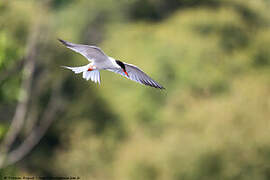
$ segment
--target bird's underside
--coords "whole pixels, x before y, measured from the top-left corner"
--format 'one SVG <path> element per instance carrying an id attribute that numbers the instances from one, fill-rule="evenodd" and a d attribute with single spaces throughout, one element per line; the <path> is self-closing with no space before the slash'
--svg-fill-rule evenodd
<path id="1" fill-rule="evenodd" d="M 83 74 L 83 78 L 87 80 L 90 80 L 96 83 L 100 83 L 100 74 L 99 70 L 106 70 L 111 71 L 115 73 L 117 73 L 129 79 L 144 85 L 150 86 L 155 88 L 164 89 L 166 89 L 151 78 L 145 73 L 140 69 L 134 65 L 125 63 L 115 59 L 108 56 L 99 48 L 95 46 L 84 45 L 71 43 L 60 39 L 58 40 L 65 45 L 68 48 L 84 56 L 90 63 L 84 66 L 77 67 L 73 67 L 63 66 L 62 67 L 72 70 L 75 74 L 81 73 Z"/>

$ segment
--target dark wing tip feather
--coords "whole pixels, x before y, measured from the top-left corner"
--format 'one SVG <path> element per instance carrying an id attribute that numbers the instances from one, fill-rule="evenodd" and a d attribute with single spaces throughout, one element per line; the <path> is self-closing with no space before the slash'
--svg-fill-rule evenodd
<path id="1" fill-rule="evenodd" d="M 166 88 L 162 86 L 160 87 L 159 88 L 159 89 L 164 90 L 166 90 Z"/>
<path id="2" fill-rule="evenodd" d="M 157 83 L 154 83 L 152 87 L 159 88 L 157 89 L 165 90 L 166 88 Z"/>
<path id="3" fill-rule="evenodd" d="M 163 90 L 164 89 L 165 91 L 165 88 L 157 83 L 158 82 L 152 81 L 145 81 L 144 79 L 140 79 L 141 83 L 145 85 L 149 86 Z"/>
<path id="4" fill-rule="evenodd" d="M 149 77 L 149 80 L 145 80 L 147 81 L 143 80 L 143 84 L 156 88 L 161 89 L 165 89 L 165 88 L 155 81 Z"/>
<path id="5" fill-rule="evenodd" d="M 71 43 L 70 43 L 59 38 L 57 39 L 63 44 L 68 47 L 72 47 Z"/>
<path id="6" fill-rule="evenodd" d="M 145 85 L 148 86 L 163 90 L 165 90 L 165 88 L 161 85 L 155 81 L 151 78 L 145 73 L 140 69 L 137 67 L 133 65 L 128 64 L 128 66 L 133 68 L 140 72 L 143 76 L 135 78 L 135 81 L 139 81 L 140 83 Z"/>
<path id="7" fill-rule="evenodd" d="M 165 90 L 165 88 L 163 86 L 150 84 L 144 84 L 158 89 Z"/>
<path id="8" fill-rule="evenodd" d="M 154 85 L 151 87 L 157 88 L 162 90 L 166 90 L 166 88 L 158 84 L 159 85 Z"/>

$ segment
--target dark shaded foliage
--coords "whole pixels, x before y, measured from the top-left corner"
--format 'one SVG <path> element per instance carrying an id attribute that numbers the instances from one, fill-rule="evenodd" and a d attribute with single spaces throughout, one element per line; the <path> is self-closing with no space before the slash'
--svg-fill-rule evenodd
<path id="1" fill-rule="evenodd" d="M 270 53 L 268 49 L 267 51 L 267 49 L 263 47 L 259 49 L 254 56 L 253 65 L 257 67 L 269 67 L 270 63 Z"/>
<path id="2" fill-rule="evenodd" d="M 141 19 L 145 20 L 154 21 L 158 21 L 171 15 L 175 10 L 183 8 L 194 7 L 200 6 L 204 5 L 210 7 L 216 7 L 220 4 L 220 0 L 159 0 L 155 1 L 149 0 L 137 0 L 131 5 L 129 13 L 131 18 L 137 20 Z"/>
<path id="3" fill-rule="evenodd" d="M 56 9 L 62 8 L 66 6 L 72 2 L 72 0 L 51 0 L 50 3 L 50 4 L 52 8 L 53 9 L 58 10 Z"/>

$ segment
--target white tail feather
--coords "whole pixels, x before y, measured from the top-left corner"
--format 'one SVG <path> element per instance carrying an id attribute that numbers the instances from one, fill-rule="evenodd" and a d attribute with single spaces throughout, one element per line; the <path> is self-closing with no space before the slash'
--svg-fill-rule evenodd
<path id="1" fill-rule="evenodd" d="M 83 78 L 87 80 L 89 80 L 89 79 L 94 82 L 97 83 L 101 84 L 100 83 L 100 72 L 97 70 L 93 70 L 91 71 L 84 71 L 83 74 Z"/>
<path id="2" fill-rule="evenodd" d="M 88 66 L 90 65 L 86 65 L 84 66 L 79 67 L 75 67 L 61 66 L 67 69 L 73 70 L 72 71 L 76 74 L 84 72 L 83 73 L 83 78 L 87 80 L 92 79 L 90 80 L 96 83 L 99 83 L 100 85 L 100 74 L 99 70 L 96 70 L 88 71 Z"/>
<path id="3" fill-rule="evenodd" d="M 86 66 L 75 67 L 61 66 L 61 67 L 72 70 L 75 74 L 77 74 L 88 70 L 88 65 L 84 65 Z"/>

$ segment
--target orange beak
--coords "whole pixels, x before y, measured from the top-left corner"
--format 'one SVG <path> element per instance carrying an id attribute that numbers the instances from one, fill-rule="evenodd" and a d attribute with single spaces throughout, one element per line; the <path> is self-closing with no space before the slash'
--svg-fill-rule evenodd
<path id="1" fill-rule="evenodd" d="M 129 77 L 128 73 L 124 70 L 124 72 L 127 76 L 128 77 Z"/>

